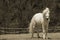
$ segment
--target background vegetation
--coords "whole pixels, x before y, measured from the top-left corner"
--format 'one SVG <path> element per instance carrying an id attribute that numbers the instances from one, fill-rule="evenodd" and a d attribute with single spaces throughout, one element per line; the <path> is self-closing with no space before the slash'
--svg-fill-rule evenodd
<path id="1" fill-rule="evenodd" d="M 0 28 L 3 28 L 1 27 L 6 28 L 28 28 L 28 26 L 33 15 L 39 12 L 43 12 L 42 11 L 46 6 L 50 8 L 50 17 L 51 21 L 50 22 L 50 26 L 53 26 L 60 25 L 60 0 L 0 0 Z"/>

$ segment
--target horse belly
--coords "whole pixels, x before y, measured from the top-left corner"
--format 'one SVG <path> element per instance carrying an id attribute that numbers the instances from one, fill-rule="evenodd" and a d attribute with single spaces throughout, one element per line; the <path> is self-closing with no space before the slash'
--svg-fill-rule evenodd
<path id="1" fill-rule="evenodd" d="M 35 22 L 37 27 L 35 28 L 39 30 L 41 27 L 44 20 L 43 17 L 43 15 L 36 15 L 34 20 Z"/>

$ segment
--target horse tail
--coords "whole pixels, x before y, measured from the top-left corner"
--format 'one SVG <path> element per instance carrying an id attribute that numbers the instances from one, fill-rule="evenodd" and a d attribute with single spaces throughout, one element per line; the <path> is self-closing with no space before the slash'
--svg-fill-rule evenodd
<path id="1" fill-rule="evenodd" d="M 33 27 L 35 26 L 34 23 L 35 25 L 34 18 L 32 18 L 30 23 L 29 26 L 29 33 L 32 33 L 33 31 Z"/>
<path id="2" fill-rule="evenodd" d="M 29 27 L 29 33 L 33 32 L 32 31 L 32 26 L 33 26 L 32 22 L 30 22 Z"/>

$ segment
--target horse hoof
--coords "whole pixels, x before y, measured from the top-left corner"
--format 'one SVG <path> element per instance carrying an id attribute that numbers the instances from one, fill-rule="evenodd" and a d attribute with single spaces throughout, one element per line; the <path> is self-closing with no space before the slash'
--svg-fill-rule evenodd
<path id="1" fill-rule="evenodd" d="M 50 38 L 48 37 L 48 39 L 52 39 Z"/>
<path id="2" fill-rule="evenodd" d="M 40 36 L 37 37 L 40 38 Z"/>

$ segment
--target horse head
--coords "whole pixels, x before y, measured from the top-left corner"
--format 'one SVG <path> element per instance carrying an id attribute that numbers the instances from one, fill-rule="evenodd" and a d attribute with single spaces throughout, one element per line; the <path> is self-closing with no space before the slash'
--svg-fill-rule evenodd
<path id="1" fill-rule="evenodd" d="M 50 12 L 49 8 L 45 8 L 43 11 L 44 18 L 47 18 L 45 19 L 50 20 L 50 16 L 49 18 L 50 14 Z"/>

